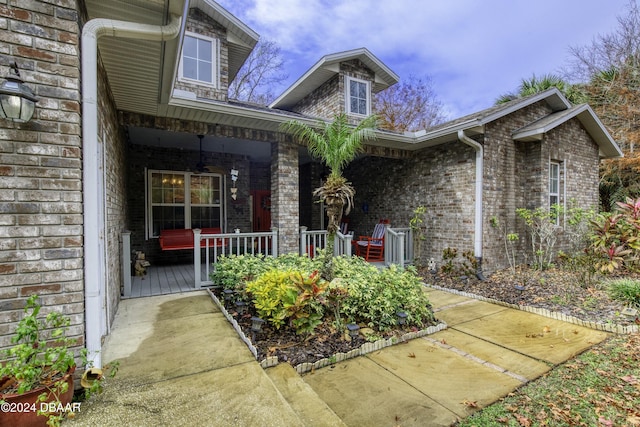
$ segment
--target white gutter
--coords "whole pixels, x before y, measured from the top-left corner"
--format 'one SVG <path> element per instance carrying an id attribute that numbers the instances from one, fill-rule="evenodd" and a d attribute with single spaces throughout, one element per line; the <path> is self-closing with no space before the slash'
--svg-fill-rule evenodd
<path id="1" fill-rule="evenodd" d="M 158 26 L 99 18 L 90 20 L 84 25 L 82 33 L 82 53 L 81 57 L 82 87 L 83 192 L 84 202 L 84 271 L 85 293 L 85 343 L 89 357 L 97 368 L 101 366 L 101 340 L 106 328 L 106 304 L 104 297 L 106 291 L 105 208 L 104 170 L 102 160 L 104 153 L 103 141 L 98 141 L 97 39 L 102 36 L 110 36 L 133 39 L 161 41 L 173 39 L 179 34 L 181 27 L 181 17 L 174 17 L 168 26 Z"/>
<path id="2" fill-rule="evenodd" d="M 484 280 L 482 272 L 482 262 L 483 250 L 482 246 L 483 238 L 483 146 L 466 135 L 463 130 L 458 130 L 457 136 L 461 142 L 472 147 L 476 151 L 475 172 L 475 207 L 474 230 L 474 255 L 479 263 L 478 269 L 476 274 L 480 280 Z"/>

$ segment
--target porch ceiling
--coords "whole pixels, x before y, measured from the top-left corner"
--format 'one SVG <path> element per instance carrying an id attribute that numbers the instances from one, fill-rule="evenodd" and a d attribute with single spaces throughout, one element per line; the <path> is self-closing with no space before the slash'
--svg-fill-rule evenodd
<path id="1" fill-rule="evenodd" d="M 129 141 L 133 144 L 146 145 L 146 146 L 166 148 L 176 148 L 181 150 L 194 151 L 199 151 L 199 140 L 195 134 L 183 132 L 172 132 L 158 129 L 128 126 Z M 259 142 L 235 138 L 228 138 L 208 135 L 203 138 L 203 151 L 207 152 L 223 154 L 230 154 L 248 157 L 252 162 L 270 163 L 271 159 L 271 145 L 266 142 Z M 305 147 L 300 147 L 299 152 L 299 162 L 302 164 L 312 161 Z"/>
<path id="2" fill-rule="evenodd" d="M 176 61 L 180 37 L 163 43 L 155 41 L 137 40 L 113 37 L 102 37 L 98 40 L 99 56 L 108 76 L 109 84 L 118 110 L 132 111 L 156 116 L 160 102 L 167 102 L 176 68 Z M 158 26 L 167 25 L 171 15 L 183 16 L 184 0 L 87 0 L 86 5 L 89 19 L 101 18 Z"/>

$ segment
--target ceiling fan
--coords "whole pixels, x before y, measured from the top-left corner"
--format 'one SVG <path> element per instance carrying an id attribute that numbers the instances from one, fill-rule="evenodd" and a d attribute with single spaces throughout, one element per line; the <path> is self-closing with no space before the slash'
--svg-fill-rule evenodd
<path id="1" fill-rule="evenodd" d="M 199 161 L 196 165 L 195 169 L 197 173 L 209 172 L 207 167 L 203 162 L 203 158 L 202 143 L 204 136 L 205 135 L 200 134 L 196 136 L 199 138 Z"/>
<path id="2" fill-rule="evenodd" d="M 196 136 L 199 138 L 199 160 L 195 167 L 194 174 L 209 173 L 217 173 L 224 174 L 224 171 L 220 168 L 215 166 L 209 165 L 204 164 L 204 158 L 202 144 L 205 135 L 200 134 Z"/>

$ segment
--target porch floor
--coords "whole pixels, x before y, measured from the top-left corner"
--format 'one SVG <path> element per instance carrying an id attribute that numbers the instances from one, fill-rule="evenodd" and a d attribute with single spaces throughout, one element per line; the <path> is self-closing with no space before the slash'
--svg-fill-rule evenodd
<path id="1" fill-rule="evenodd" d="M 131 284 L 131 295 L 122 298 L 132 298 L 153 296 L 192 291 L 196 290 L 194 286 L 195 279 L 193 262 L 186 264 L 154 265 L 147 268 L 147 274 L 144 276 L 133 276 Z M 203 278 L 204 276 L 204 264 L 203 266 Z"/>

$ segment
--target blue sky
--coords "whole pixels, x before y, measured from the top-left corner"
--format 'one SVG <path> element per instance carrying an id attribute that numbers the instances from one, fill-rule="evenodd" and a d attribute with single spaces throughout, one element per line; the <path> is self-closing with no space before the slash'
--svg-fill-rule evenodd
<path id="1" fill-rule="evenodd" d="M 259 34 L 261 38 L 275 41 L 281 47 L 288 78 L 281 88 L 275 88 L 274 93 L 280 94 L 325 54 L 366 47 L 402 79 L 411 75 L 432 77 L 435 91 L 451 119 L 491 106 L 499 95 L 515 90 L 522 78 L 557 72 L 569 61 L 569 46 L 589 45 L 595 36 L 616 31 L 618 17 L 627 11 L 628 0 L 392 0 L 216 0 L 220 4 Z"/>

